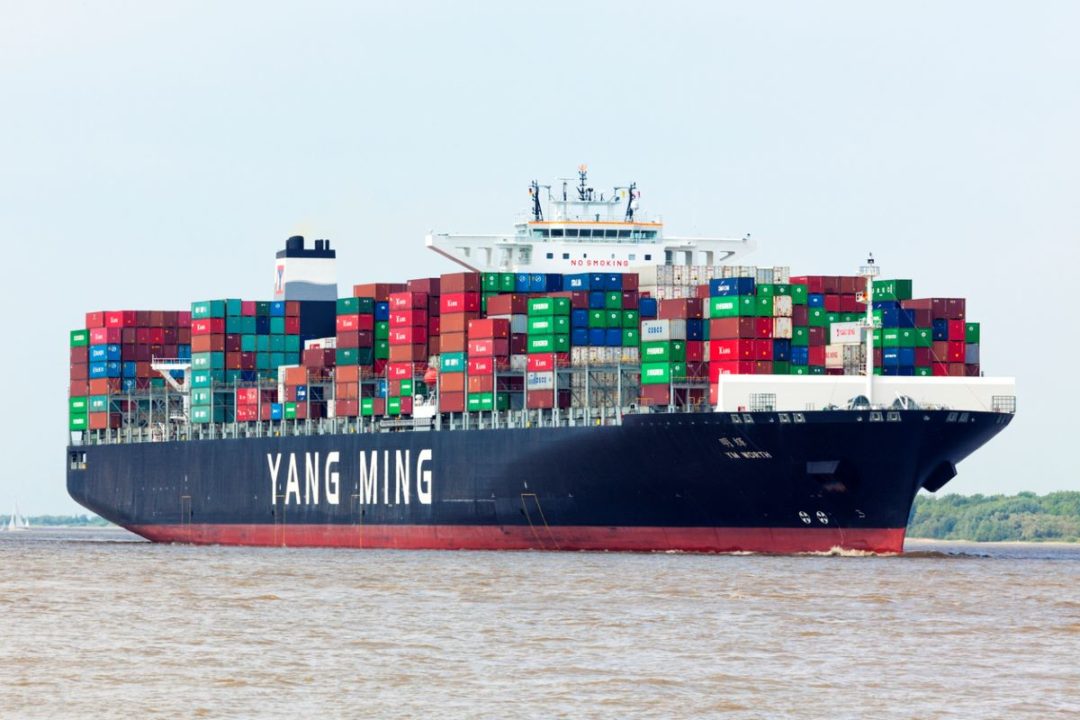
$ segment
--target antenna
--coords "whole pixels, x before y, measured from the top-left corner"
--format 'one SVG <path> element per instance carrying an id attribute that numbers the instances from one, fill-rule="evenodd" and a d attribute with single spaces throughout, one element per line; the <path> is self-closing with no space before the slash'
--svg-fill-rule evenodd
<path id="1" fill-rule="evenodd" d="M 539 194 L 539 185 L 537 181 L 533 180 L 529 189 L 529 193 L 532 198 L 532 213 L 535 221 L 539 221 L 543 220 L 543 214 Z"/>
<path id="2" fill-rule="evenodd" d="M 627 205 L 625 213 L 625 220 L 632 223 L 635 210 L 635 204 L 636 182 L 632 182 L 629 187 Z"/>
<path id="3" fill-rule="evenodd" d="M 587 187 L 587 164 L 582 164 L 578 166 L 579 182 L 578 188 L 579 200 L 584 201 L 588 199 L 587 195 L 589 190 Z"/>

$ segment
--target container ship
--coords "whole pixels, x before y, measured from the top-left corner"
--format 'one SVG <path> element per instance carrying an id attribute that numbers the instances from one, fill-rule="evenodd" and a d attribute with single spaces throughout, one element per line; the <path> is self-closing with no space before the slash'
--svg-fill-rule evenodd
<path id="1" fill-rule="evenodd" d="M 919 490 L 937 491 L 956 475 L 958 463 L 1006 427 L 1015 413 L 1015 380 L 983 375 L 979 324 L 970 320 L 962 297 L 914 297 L 911 279 L 882 279 L 872 258 L 851 276 L 792 275 L 787 268 L 741 265 L 755 245 L 745 238 L 678 238 L 640 212 L 636 184 L 595 192 L 583 166 L 576 177 L 551 185 L 531 184 L 529 210 L 507 236 L 430 234 L 425 244 L 452 264 L 442 276 L 355 284 L 340 298 L 331 242 L 291 237 L 276 257 L 272 300 L 202 299 L 179 311 L 92 311 L 70 336 L 67 490 L 85 508 L 152 541 L 209 544 L 434 549 L 512 549 L 794 553 L 842 550 L 901 553 L 910 509 Z"/>

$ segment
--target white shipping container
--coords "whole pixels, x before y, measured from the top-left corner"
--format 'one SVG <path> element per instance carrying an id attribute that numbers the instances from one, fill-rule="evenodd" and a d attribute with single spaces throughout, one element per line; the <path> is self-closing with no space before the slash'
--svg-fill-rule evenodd
<path id="1" fill-rule="evenodd" d="M 641 323 L 641 338 L 642 342 L 680 340 L 686 340 L 686 322 L 683 318 L 674 320 L 646 320 Z"/>
<path id="2" fill-rule="evenodd" d="M 839 345 L 830 345 L 825 346 L 825 366 L 828 368 L 844 368 L 844 363 L 843 348 Z"/>
<path id="3" fill-rule="evenodd" d="M 528 372 L 526 375 L 526 389 L 529 391 L 542 390 L 553 390 L 555 386 L 555 376 L 553 371 L 546 372 Z"/>
<path id="4" fill-rule="evenodd" d="M 773 316 L 788 318 L 792 317 L 793 311 L 793 304 L 792 297 L 788 295 L 778 295 L 773 297 Z"/>
<path id="5" fill-rule="evenodd" d="M 636 347 L 621 347 L 620 360 L 623 365 L 636 364 L 640 362 L 640 350 Z"/>
<path id="6" fill-rule="evenodd" d="M 863 339 L 861 331 L 862 328 L 858 322 L 847 322 L 843 323 L 831 323 L 830 344 L 835 345 L 854 345 L 862 343 Z"/>
<path id="7" fill-rule="evenodd" d="M 304 341 L 304 349 L 336 349 L 336 337 L 330 337 L 326 338 L 310 339 Z"/>
<path id="8" fill-rule="evenodd" d="M 514 315 L 491 315 L 485 316 L 489 319 L 501 319 L 508 320 L 510 324 L 510 332 L 516 334 L 525 334 L 528 330 L 528 316 L 523 314 L 516 314 Z"/>
<path id="9" fill-rule="evenodd" d="M 527 362 L 528 356 L 522 354 L 510 355 L 510 370 L 513 372 L 524 372 L 527 367 Z"/>
<path id="10" fill-rule="evenodd" d="M 775 317 L 773 323 L 773 338 L 782 339 L 791 339 L 793 336 L 793 321 L 791 317 Z"/>

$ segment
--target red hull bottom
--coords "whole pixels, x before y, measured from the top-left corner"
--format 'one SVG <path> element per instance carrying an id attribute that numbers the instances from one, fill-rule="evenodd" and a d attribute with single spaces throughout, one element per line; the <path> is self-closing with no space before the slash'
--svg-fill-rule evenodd
<path id="1" fill-rule="evenodd" d="M 748 552 L 784 554 L 831 551 L 835 549 L 883 553 L 902 553 L 905 528 L 861 529 L 814 528 L 759 528 L 527 526 L 387 525 L 351 526 L 345 525 L 177 524 L 173 525 L 135 525 L 127 529 L 155 542 L 259 546 L 466 550 L 636 551 L 640 552 L 673 551 L 713 553 Z"/>

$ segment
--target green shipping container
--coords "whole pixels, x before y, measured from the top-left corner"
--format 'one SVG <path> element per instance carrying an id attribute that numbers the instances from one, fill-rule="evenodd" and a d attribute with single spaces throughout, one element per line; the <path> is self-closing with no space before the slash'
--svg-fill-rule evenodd
<path id="1" fill-rule="evenodd" d="M 269 352 L 270 348 L 270 335 L 256 335 L 256 351 L 264 353 Z"/>
<path id="2" fill-rule="evenodd" d="M 84 413 L 69 414 L 69 431 L 83 431 L 88 429 L 88 416 Z"/>
<path id="3" fill-rule="evenodd" d="M 932 376 L 932 367 L 915 367 L 915 376 L 920 377 L 927 377 Z"/>
<path id="4" fill-rule="evenodd" d="M 193 388 L 190 394 L 192 406 L 193 405 L 207 406 L 212 404 L 213 396 L 212 390 L 205 388 Z"/>
<path id="5" fill-rule="evenodd" d="M 297 403 L 293 402 L 286 402 L 283 409 L 284 419 L 289 420 L 296 420 L 296 411 Z"/>
<path id="6" fill-rule="evenodd" d="M 555 304 L 553 298 L 542 297 L 538 298 L 528 298 L 527 313 L 530 316 L 551 316 L 555 314 Z"/>
<path id="7" fill-rule="evenodd" d="M 730 296 L 726 297 L 710 297 L 709 302 L 709 318 L 721 318 L 747 316 L 753 316 L 755 312 L 755 298 L 751 296 Z"/>
<path id="8" fill-rule="evenodd" d="M 500 273 L 483 273 L 481 279 L 482 291 L 496 293 L 500 290 Z"/>
<path id="9" fill-rule="evenodd" d="M 212 422 L 213 414 L 212 408 L 208 406 L 192 406 L 190 409 L 190 417 L 192 423 L 200 424 Z"/>
<path id="10" fill-rule="evenodd" d="M 809 332 L 807 327 L 797 326 L 792 329 L 792 346 L 808 346 L 809 336 Z"/>
<path id="11" fill-rule="evenodd" d="M 639 328 L 624 328 L 622 332 L 622 347 L 637 347 L 641 341 Z"/>
<path id="12" fill-rule="evenodd" d="M 624 310 L 622 313 L 622 327 L 629 329 L 638 329 L 640 326 L 640 312 L 636 310 Z"/>
<path id="13" fill-rule="evenodd" d="M 595 310 L 590 310 L 588 318 L 588 328 L 606 328 L 606 311 L 597 309 Z"/>
<path id="14" fill-rule="evenodd" d="M 374 336 L 374 340 L 384 340 L 388 341 L 389 337 L 389 321 L 380 321 L 375 323 Z"/>
<path id="15" fill-rule="evenodd" d="M 257 336 L 253 334 L 245 334 L 241 336 L 241 352 L 255 352 L 257 349 Z"/>
<path id="16" fill-rule="evenodd" d="M 495 410 L 495 403 L 498 402 L 498 410 L 507 410 L 509 407 L 509 393 L 498 393 L 497 396 L 493 393 L 487 393 L 475 393 L 467 395 L 467 410 L 470 412 L 489 412 Z"/>
<path id="17" fill-rule="evenodd" d="M 211 372 L 207 370 L 193 370 L 191 373 L 191 388 L 207 388 L 211 386 L 212 379 Z"/>
<path id="18" fill-rule="evenodd" d="M 513 293 L 516 288 L 516 279 L 514 273 L 500 273 L 500 282 L 499 293 Z"/>
<path id="19" fill-rule="evenodd" d="M 361 401 L 360 412 L 361 416 L 369 417 L 374 415 L 374 398 L 362 398 Z"/>
<path id="20" fill-rule="evenodd" d="M 980 338 L 981 334 L 980 329 L 980 323 L 976 322 L 966 323 L 965 328 L 965 343 L 980 343 Z"/>
<path id="21" fill-rule="evenodd" d="M 773 375 L 787 375 L 791 374 L 791 367 L 790 363 L 786 361 L 773 361 Z"/>
<path id="22" fill-rule="evenodd" d="M 641 363 L 641 385 L 658 384 L 667 384 L 671 382 L 672 376 L 671 374 L 672 368 L 671 364 L 666 362 L 658 362 L 654 363 L 646 362 Z"/>
<path id="23" fill-rule="evenodd" d="M 791 291 L 792 301 L 794 305 L 806 305 L 808 301 L 808 286 L 796 284 L 797 285 L 791 285 Z"/>
<path id="24" fill-rule="evenodd" d="M 85 396 L 74 396 L 69 398 L 69 414 L 84 414 L 88 412 L 88 398 Z"/>
<path id="25" fill-rule="evenodd" d="M 905 348 L 912 348 L 916 346 L 916 330 L 913 328 L 899 328 L 899 346 Z"/>
<path id="26" fill-rule="evenodd" d="M 270 334 L 283 335 L 285 332 L 285 317 L 270 317 Z"/>
<path id="27" fill-rule="evenodd" d="M 896 328 L 884 328 L 881 330 L 882 338 L 882 347 L 887 348 L 895 348 L 900 347 L 900 329 Z"/>
<path id="28" fill-rule="evenodd" d="M 792 365 L 789 369 L 789 374 L 794 375 L 810 375 L 810 368 L 807 366 L 796 365 Z"/>
<path id="29" fill-rule="evenodd" d="M 191 306 L 191 311 L 192 319 L 223 318 L 226 316 L 226 301 L 222 300 L 211 300 L 207 301 L 193 302 Z"/>
<path id="30" fill-rule="evenodd" d="M 789 284 L 778 284 L 773 284 L 773 292 L 774 296 L 791 296 L 793 286 Z"/>
<path id="31" fill-rule="evenodd" d="M 654 341 L 641 344 L 641 359 L 643 363 L 670 363 L 671 359 L 671 344 L 666 341 Z"/>
<path id="32" fill-rule="evenodd" d="M 873 288 L 873 299 L 876 301 L 893 301 L 908 300 L 912 298 L 912 281 L 909 279 L 894 279 L 890 280 L 875 281 Z"/>
<path id="33" fill-rule="evenodd" d="M 570 324 L 568 316 L 540 316 L 538 317 L 529 317 L 527 323 L 527 332 L 530 334 L 565 334 L 570 332 Z"/>
<path id="34" fill-rule="evenodd" d="M 826 327 L 828 323 L 827 320 L 827 314 L 824 308 L 817 307 L 808 308 L 808 323 L 810 327 Z"/>
<path id="35" fill-rule="evenodd" d="M 622 310 L 613 310 L 609 309 L 604 311 L 605 315 L 605 328 L 612 329 L 617 329 L 622 327 Z"/>
<path id="36" fill-rule="evenodd" d="M 756 284 L 755 291 L 756 296 L 765 296 L 772 297 L 775 293 L 776 285 L 767 283 Z"/>
<path id="37" fill-rule="evenodd" d="M 463 352 L 457 352 L 453 353 L 443 353 L 440 357 L 440 371 L 445 373 L 450 372 L 464 372 L 466 364 L 466 354 Z"/>
<path id="38" fill-rule="evenodd" d="M 932 347 L 933 338 L 932 329 L 928 328 L 916 328 L 914 331 L 914 335 L 915 347 Z"/>
<path id="39" fill-rule="evenodd" d="M 284 352 L 286 343 L 284 335 L 270 335 L 269 349 L 271 353 Z"/>
<path id="40" fill-rule="evenodd" d="M 542 353 L 555 352 L 555 340 L 553 335 L 529 335 L 527 339 L 527 353 Z"/>
<path id="41" fill-rule="evenodd" d="M 622 293 L 618 291 L 613 291 L 605 293 L 605 308 L 611 310 L 622 310 Z"/>
<path id="42" fill-rule="evenodd" d="M 70 347 L 84 347 L 89 345 L 89 332 L 85 329 L 71 330 L 69 336 Z"/>
<path id="43" fill-rule="evenodd" d="M 809 366 L 809 375 L 823 375 L 827 374 L 825 366 Z"/>
<path id="44" fill-rule="evenodd" d="M 375 342 L 374 353 L 374 357 L 376 360 L 381 359 L 389 359 L 389 345 L 388 340 L 379 340 Z"/>
<path id="45" fill-rule="evenodd" d="M 238 317 L 242 315 L 242 300 L 238 299 L 228 299 L 225 301 L 226 305 L 226 317 Z"/>
<path id="46" fill-rule="evenodd" d="M 405 379 L 400 381 L 400 397 L 410 397 L 414 395 L 413 379 Z"/>
<path id="47" fill-rule="evenodd" d="M 759 295 L 755 297 L 755 316 L 760 317 L 772 317 L 773 315 L 774 307 L 773 296 L 769 295 Z"/>
<path id="48" fill-rule="evenodd" d="M 401 397 L 387 397 L 386 406 L 387 415 L 395 416 L 401 414 Z"/>
<path id="49" fill-rule="evenodd" d="M 337 348 L 335 351 L 336 364 L 339 366 L 354 365 L 358 365 L 358 354 L 356 348 Z"/>
<path id="50" fill-rule="evenodd" d="M 88 412 L 109 412 L 109 406 L 110 404 L 108 395 L 97 395 L 88 397 Z"/>

